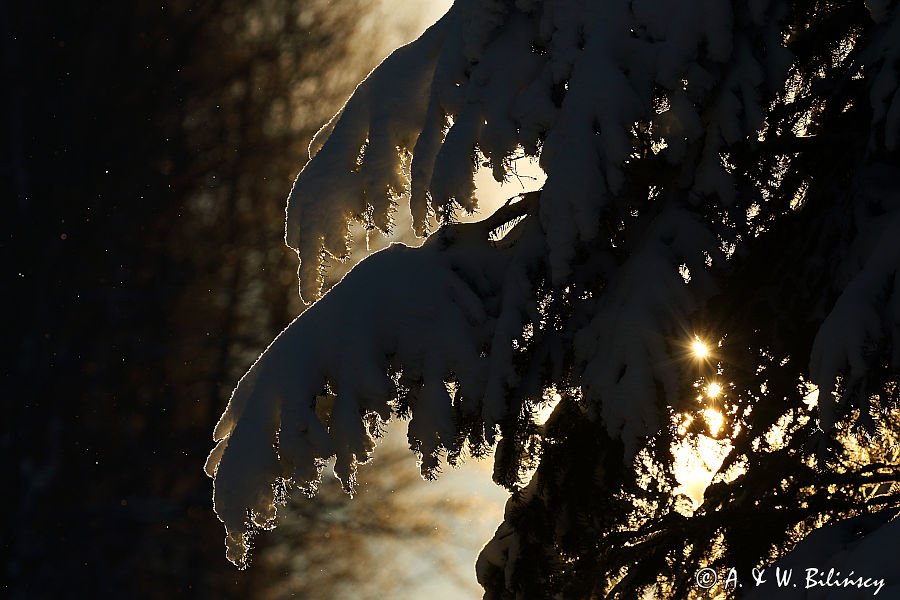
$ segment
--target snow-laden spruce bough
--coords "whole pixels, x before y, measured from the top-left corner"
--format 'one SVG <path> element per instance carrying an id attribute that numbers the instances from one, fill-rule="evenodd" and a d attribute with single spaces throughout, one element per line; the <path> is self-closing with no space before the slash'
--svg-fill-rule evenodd
<path id="1" fill-rule="evenodd" d="M 465 452 L 480 454 L 497 441 L 495 479 L 519 491 L 509 502 L 505 521 L 479 557 L 478 576 L 489 597 L 626 597 L 650 589 L 675 597 L 687 596 L 695 567 L 710 564 L 751 568 L 777 557 L 811 529 L 831 520 L 869 512 L 883 526 L 898 508 L 897 383 L 900 366 L 900 9 L 895 1 L 677 0 L 460 0 L 416 41 L 396 51 L 363 81 L 339 113 L 319 132 L 287 202 L 286 242 L 298 252 L 301 297 L 313 304 L 281 333 L 240 381 L 217 427 L 206 470 L 215 480 L 214 505 L 227 530 L 228 557 L 243 566 L 253 530 L 274 526 L 277 505 L 291 487 L 313 493 L 327 457 L 337 456 L 335 472 L 352 491 L 357 465 L 372 457 L 379 425 L 393 416 L 410 416 L 409 439 L 427 477 L 436 474 L 442 455 L 453 463 Z M 696 435 L 704 420 L 685 418 L 687 434 L 673 426 L 680 418 L 700 415 L 697 388 L 716 378 L 724 383 L 717 404 L 730 450 L 701 506 L 686 516 L 673 494 L 670 445 L 677 435 Z M 541 190 L 512 200 L 479 224 L 455 224 L 457 212 L 478 210 L 472 172 L 484 162 L 500 180 L 511 175 L 511 157 L 523 153 L 538 157 L 548 179 Z M 417 235 L 432 234 L 420 249 L 396 244 L 367 258 L 330 290 L 323 290 L 326 265 L 361 243 L 350 236 L 350 222 L 389 234 L 398 211 L 410 210 Z M 563 398 L 544 427 L 530 417 L 550 389 Z M 708 361 L 696 361 L 685 348 L 702 335 L 714 350 Z M 517 476 L 539 454 L 542 465 L 523 489 Z M 316 402 L 325 394 L 337 396 L 329 413 Z M 810 412 L 802 402 L 817 386 L 819 399 Z"/>

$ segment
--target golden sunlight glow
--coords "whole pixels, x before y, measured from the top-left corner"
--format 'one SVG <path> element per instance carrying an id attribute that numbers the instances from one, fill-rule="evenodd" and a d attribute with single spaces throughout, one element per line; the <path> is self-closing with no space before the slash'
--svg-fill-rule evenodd
<path id="1" fill-rule="evenodd" d="M 674 489 L 675 494 L 687 497 L 676 502 L 676 510 L 689 517 L 702 503 L 705 491 L 716 477 L 721 481 L 732 481 L 745 472 L 747 466 L 739 461 L 735 462 L 723 474 L 718 471 L 733 448 L 730 436 L 722 434 L 729 431 L 735 433 L 738 429 L 736 425 L 732 428 L 726 421 L 725 412 L 707 405 L 699 414 L 707 428 L 708 434 L 689 433 L 690 427 L 697 415 L 681 414 L 673 415 L 673 423 L 680 439 L 676 439 L 670 446 L 670 451 L 673 457 L 673 470 L 678 486 Z M 715 398 L 723 392 L 722 384 L 715 382 L 707 384 L 705 395 L 698 395 L 697 400 L 701 402 L 706 398 Z M 694 383 L 696 388 L 703 384 L 701 380 Z"/>
<path id="2" fill-rule="evenodd" d="M 538 410 L 535 415 L 535 422 L 540 425 L 545 424 L 558 404 L 562 399 L 561 394 L 553 388 L 546 390 L 543 397 L 544 403 Z"/>
<path id="3" fill-rule="evenodd" d="M 702 503 L 704 493 L 709 484 L 731 450 L 732 446 L 730 439 L 719 440 L 703 435 L 684 438 L 672 446 L 674 475 L 680 485 L 674 490 L 675 494 L 683 494 L 690 498 L 695 509 Z"/>
<path id="4" fill-rule="evenodd" d="M 686 435 L 688 429 L 693 422 L 693 417 L 690 415 L 684 415 L 683 419 L 679 425 L 677 430 L 680 437 Z"/>
<path id="5" fill-rule="evenodd" d="M 721 430 L 724 424 L 724 417 L 720 411 L 710 408 L 708 408 L 703 411 L 704 418 L 712 436 L 717 436 Z"/>
<path id="6" fill-rule="evenodd" d="M 691 346 L 693 352 L 696 358 L 700 359 L 704 359 L 709 357 L 710 353 L 709 347 L 702 341 L 696 337 Z"/>
<path id="7" fill-rule="evenodd" d="M 806 392 L 804 396 L 802 401 L 806 406 L 808 410 L 812 411 L 818 404 L 819 395 L 819 391 L 818 386 L 810 383 L 806 385 Z"/>

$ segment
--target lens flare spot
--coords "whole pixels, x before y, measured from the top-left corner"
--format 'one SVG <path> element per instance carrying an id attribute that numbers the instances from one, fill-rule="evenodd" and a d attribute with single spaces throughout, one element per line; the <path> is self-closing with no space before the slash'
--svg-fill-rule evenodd
<path id="1" fill-rule="evenodd" d="M 710 351 L 708 346 L 702 341 L 698 338 L 695 338 L 691 345 L 692 352 L 696 358 L 700 359 L 704 359 L 710 357 Z"/>

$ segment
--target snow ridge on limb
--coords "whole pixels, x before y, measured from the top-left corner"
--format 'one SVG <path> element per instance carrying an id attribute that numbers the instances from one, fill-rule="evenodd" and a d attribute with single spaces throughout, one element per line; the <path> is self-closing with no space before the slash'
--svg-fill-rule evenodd
<path id="1" fill-rule="evenodd" d="M 321 291 L 320 267 L 324 252 L 340 258 L 349 253 L 349 224 L 351 220 L 370 220 L 367 224 L 388 232 L 391 226 L 392 198 L 404 190 L 401 150 L 411 149 L 425 118 L 424 107 L 417 101 L 430 84 L 439 49 L 444 39 L 444 23 L 454 15 L 448 14 L 414 42 L 396 51 L 359 85 L 344 107 L 315 137 L 310 147 L 311 160 L 297 177 L 287 203 L 285 242 L 299 253 L 301 296 L 308 300 L 316 299 Z"/>
<path id="2" fill-rule="evenodd" d="M 875 69 L 870 88 L 870 99 L 873 111 L 872 121 L 874 125 L 881 125 L 881 128 L 873 128 L 873 138 L 870 143 L 873 150 L 882 145 L 889 151 L 897 150 L 900 145 L 900 50 L 894 42 L 900 35 L 900 6 L 895 1 L 892 8 L 888 0 L 870 0 L 867 5 L 873 20 L 881 25 L 877 33 L 875 40 L 863 54 L 863 63 L 866 67 Z"/>
<path id="3" fill-rule="evenodd" d="M 898 149 L 900 137 L 900 53 L 896 41 L 900 35 L 900 6 L 895 2 L 873 0 L 865 3 L 870 16 L 876 24 L 867 46 L 861 47 L 852 69 L 856 76 L 864 75 L 871 107 L 871 126 L 867 151 L 871 163 L 856 174 L 852 202 L 854 231 L 846 242 L 846 256 L 832 275 L 831 287 L 839 295 L 819 328 L 813 345 L 809 364 L 811 379 L 819 388 L 818 402 L 820 426 L 827 431 L 854 406 L 862 409 L 861 421 L 870 425 L 868 393 L 880 383 L 869 379 L 882 366 L 893 372 L 900 370 L 900 243 L 900 171 L 893 164 L 876 162 Z M 894 348 L 890 356 L 883 356 L 883 348 Z"/>
<path id="4" fill-rule="evenodd" d="M 669 340 L 684 338 L 689 315 L 716 292 L 716 287 L 706 268 L 704 252 L 715 247 L 715 235 L 689 211 L 672 207 L 655 217 L 644 235 L 636 243 L 627 260 L 608 276 L 608 284 L 596 305 L 593 319 L 576 337 L 576 356 L 584 364 L 581 379 L 584 396 L 594 414 L 601 417 L 610 435 L 624 441 L 626 461 L 634 456 L 641 440 L 658 431 L 661 405 L 676 405 L 679 386 L 678 349 L 669 347 Z M 687 276 L 679 274 L 679 265 L 685 265 Z M 657 387 L 663 390 L 665 398 L 658 398 Z"/>
<path id="5" fill-rule="evenodd" d="M 452 407 L 443 382 L 450 371 L 464 373 L 474 381 L 483 369 L 478 354 L 480 328 L 485 318 L 477 298 L 453 273 L 440 253 L 394 245 L 365 261 L 330 292 L 283 331 L 240 382 L 215 432 L 217 443 L 206 469 L 215 477 L 215 509 L 227 527 L 230 559 L 241 562 L 246 552 L 246 532 L 253 526 L 269 526 L 275 515 L 276 485 L 282 478 L 302 486 L 318 479 L 318 460 L 337 454 L 336 473 L 350 489 L 356 464 L 368 461 L 374 444 L 363 417 L 373 412 L 386 421 L 392 414 L 388 402 L 397 396 L 390 375 L 391 357 L 402 357 L 403 376 L 419 383 L 418 400 L 412 402 L 411 434 L 419 437 L 422 452 L 427 455 L 451 444 L 454 435 Z M 337 395 L 328 426 L 316 415 L 316 398 L 328 385 Z M 416 280 L 417 290 L 410 294 L 407 281 Z M 360 307 L 358 299 L 368 296 L 371 300 Z M 439 354 L 428 351 L 437 345 L 443 349 Z M 369 293 L 378 288 L 378 296 Z"/>
<path id="6" fill-rule="evenodd" d="M 399 50 L 375 69 L 314 141 L 311 160 L 299 175 L 287 204 L 286 242 L 299 252 L 301 294 L 308 302 L 321 294 L 323 260 L 349 254 L 349 221 L 360 220 L 370 229 L 390 230 L 397 205 L 406 191 L 416 234 L 427 234 L 433 217 L 452 223 L 456 211 L 477 209 L 472 180 L 478 155 L 484 155 L 499 181 L 509 175 L 509 157 L 522 150 L 537 157 L 548 175 L 540 218 L 549 240 L 553 281 L 558 284 L 568 279 L 576 246 L 596 238 L 602 213 L 624 184 L 624 169 L 640 146 L 637 131 L 643 126 L 657 141 L 657 148 L 673 163 L 685 163 L 683 186 L 726 203 L 733 202 L 733 182 L 720 156 L 732 145 L 753 136 L 761 126 L 765 99 L 779 90 L 789 58 L 782 45 L 778 24 L 785 12 L 785 2 L 754 2 L 750 10 L 739 4 L 699 0 L 609 1 L 549 0 L 544 3 L 461 0 L 418 40 Z"/>
<path id="7" fill-rule="evenodd" d="M 835 286 L 840 295 L 821 325 L 813 344 L 810 365 L 811 380 L 819 387 L 818 403 L 821 427 L 827 430 L 851 407 L 858 406 L 867 414 L 869 386 L 866 378 L 877 369 L 877 362 L 885 359 L 889 369 L 900 372 L 900 242 L 900 168 L 877 165 L 861 171 L 857 177 L 854 216 L 858 233 L 852 241 L 845 259 L 835 275 Z M 894 348 L 892 356 L 880 357 L 879 348 Z"/>
<path id="8" fill-rule="evenodd" d="M 379 423 L 408 410 L 410 444 L 421 455 L 423 475 L 431 477 L 438 468 L 438 455 L 447 452 L 458 454 L 463 440 L 457 435 L 460 410 L 480 420 L 486 381 L 509 376 L 504 370 L 491 374 L 492 365 L 503 365 L 486 352 L 492 335 L 509 328 L 505 312 L 522 310 L 511 303 L 522 295 L 507 292 L 509 274 L 529 268 L 522 263 L 542 256 L 539 228 L 520 223 L 508 234 L 519 241 L 515 244 L 491 244 L 488 234 L 511 220 L 522 218 L 537 205 L 535 195 L 500 209 L 495 217 L 480 223 L 444 227 L 419 249 L 397 244 L 370 256 L 292 323 L 272 343 L 240 381 L 214 432 L 215 445 L 206 464 L 206 473 L 214 479 L 214 509 L 225 524 L 229 559 L 241 566 L 245 563 L 252 531 L 273 526 L 277 507 L 287 487 L 314 489 L 325 459 L 336 455 L 335 473 L 352 493 L 357 465 L 366 462 L 372 454 Z M 496 421 L 504 416 L 496 404 L 490 406 L 488 420 Z M 333 407 L 324 407 L 320 398 L 333 394 Z M 458 388 L 452 397 L 445 383 L 452 379 Z"/>

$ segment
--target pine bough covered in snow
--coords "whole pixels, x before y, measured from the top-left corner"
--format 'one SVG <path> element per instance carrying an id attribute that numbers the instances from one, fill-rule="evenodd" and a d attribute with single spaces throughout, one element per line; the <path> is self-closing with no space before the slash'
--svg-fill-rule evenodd
<path id="1" fill-rule="evenodd" d="M 495 478 L 515 490 L 504 523 L 479 558 L 478 573 L 489 597 L 620 596 L 651 588 L 681 594 L 678 566 L 723 561 L 756 566 L 821 523 L 871 510 L 897 509 L 897 456 L 887 446 L 896 438 L 900 329 L 900 14 L 897 2 L 749 0 L 458 0 L 442 19 L 375 69 L 316 138 L 287 203 L 286 242 L 299 253 L 300 294 L 311 306 L 280 334 L 240 381 L 217 427 L 206 470 L 215 480 L 215 508 L 226 527 L 229 558 L 243 565 L 253 530 L 273 526 L 277 507 L 292 487 L 313 493 L 327 458 L 337 456 L 335 472 L 352 492 L 357 465 L 370 459 L 383 423 L 395 416 L 411 417 L 408 437 L 427 477 L 465 453 L 481 454 L 497 442 Z M 717 401 L 730 450 L 700 506 L 688 516 L 676 510 L 670 441 L 698 433 L 697 387 L 716 378 L 728 384 Z M 480 223 L 457 224 L 458 212 L 478 210 L 473 178 L 477 163 L 488 164 L 501 181 L 521 153 L 538 157 L 547 179 L 541 190 L 515 198 Z M 365 259 L 340 282 L 325 291 L 325 268 L 361 244 L 350 233 L 355 222 L 369 233 L 390 234 L 402 211 L 410 211 L 415 233 L 430 236 L 420 249 L 396 244 Z M 562 399 L 546 426 L 535 423 L 532 412 L 552 393 Z M 771 533 L 746 528 L 746 510 L 769 511 Z M 686 349 L 697 336 L 714 348 L 711 362 L 701 365 Z M 519 477 L 540 456 L 540 466 L 524 488 Z M 675 425 L 682 416 L 695 423 L 679 434 Z M 804 409 L 813 388 L 818 402 Z"/>

